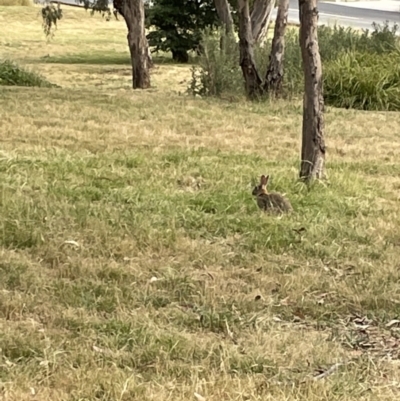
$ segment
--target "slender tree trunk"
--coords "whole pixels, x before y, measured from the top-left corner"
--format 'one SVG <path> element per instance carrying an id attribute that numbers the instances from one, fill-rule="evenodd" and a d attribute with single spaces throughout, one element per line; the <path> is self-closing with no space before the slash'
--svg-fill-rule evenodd
<path id="1" fill-rule="evenodd" d="M 262 81 L 257 70 L 255 63 L 253 45 L 253 39 L 251 29 L 251 23 L 249 11 L 249 5 L 248 0 L 238 0 L 239 10 L 239 30 L 240 64 L 243 74 L 245 82 L 246 95 L 252 100 L 263 93 L 262 85 Z"/>
<path id="2" fill-rule="evenodd" d="M 258 43 L 262 46 L 264 46 L 265 42 L 265 39 L 267 36 L 271 21 L 271 16 L 273 8 L 272 6 L 271 11 L 271 12 L 266 18 L 264 25 L 257 38 L 255 39 L 257 43 Z"/>
<path id="3" fill-rule="evenodd" d="M 233 28 L 233 20 L 230 7 L 228 0 L 214 0 L 214 2 L 218 16 L 222 23 L 225 28 L 226 35 L 234 34 L 233 33 L 234 29 Z"/>
<path id="4" fill-rule="evenodd" d="M 144 0 L 113 0 L 114 8 L 124 17 L 128 30 L 127 39 L 131 57 L 132 69 L 132 80 L 133 88 L 145 89 L 150 87 L 150 69 L 148 48 L 148 44 L 145 32 L 145 21 Z"/>
<path id="5" fill-rule="evenodd" d="M 234 29 L 233 20 L 230 7 L 228 0 L 214 0 L 214 2 L 218 16 L 221 21 L 225 31 L 221 33 L 220 44 L 220 50 L 225 53 L 227 49 L 227 41 L 234 40 Z"/>
<path id="6" fill-rule="evenodd" d="M 301 159 L 300 178 L 307 181 L 317 178 L 323 178 L 324 174 L 325 154 L 324 121 L 324 105 L 323 92 L 322 67 L 318 44 L 317 25 L 318 21 L 317 0 L 299 0 L 300 28 L 300 42 L 303 64 L 305 83 L 305 88 L 303 104 L 302 148 L 301 155 Z"/>
<path id="7" fill-rule="evenodd" d="M 275 0 L 255 0 L 251 14 L 251 24 L 252 36 L 255 42 L 259 43 L 264 40 L 267 33 L 270 21 L 271 14 L 273 9 L 275 5 Z"/>
<path id="8" fill-rule="evenodd" d="M 285 33 L 287 24 L 289 4 L 289 0 L 280 0 L 277 14 L 273 40 L 272 43 L 271 52 L 269 60 L 269 64 L 266 75 L 265 84 L 265 90 L 276 96 L 280 95 L 282 91 L 282 85 L 284 73 L 284 61 L 285 39 Z"/>
<path id="9" fill-rule="evenodd" d="M 151 50 L 150 52 L 150 48 L 151 47 L 147 46 L 148 60 L 148 66 L 149 68 L 153 68 L 154 67 L 154 63 L 152 57 Z"/>

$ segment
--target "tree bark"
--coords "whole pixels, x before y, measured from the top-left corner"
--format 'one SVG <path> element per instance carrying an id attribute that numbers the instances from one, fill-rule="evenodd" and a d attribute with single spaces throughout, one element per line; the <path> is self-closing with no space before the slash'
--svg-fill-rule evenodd
<path id="1" fill-rule="evenodd" d="M 224 28 L 225 32 L 221 33 L 220 42 L 220 48 L 221 52 L 226 52 L 227 46 L 227 41 L 234 40 L 234 27 L 232 15 L 230 6 L 228 0 L 214 0 L 214 2 L 218 16 L 221 21 Z"/>
<path id="2" fill-rule="evenodd" d="M 214 0 L 214 2 L 218 16 L 222 23 L 225 29 L 226 34 L 229 35 L 233 33 L 233 20 L 230 7 L 228 0 Z"/>
<path id="3" fill-rule="evenodd" d="M 251 14 L 251 27 L 253 40 L 257 43 L 261 42 L 265 37 L 267 33 L 270 21 L 271 14 L 273 9 L 275 5 L 275 0 L 255 0 Z"/>
<path id="4" fill-rule="evenodd" d="M 114 0 L 113 3 L 115 9 L 121 14 L 125 21 L 128 29 L 127 39 L 131 57 L 132 69 L 132 81 L 133 89 L 145 89 L 150 87 L 150 68 L 148 46 L 145 30 L 145 21 L 144 0 Z"/>
<path id="5" fill-rule="evenodd" d="M 299 0 L 300 30 L 300 44 L 302 56 L 305 82 L 305 89 L 303 103 L 302 149 L 301 154 L 300 178 L 306 181 L 323 178 L 325 161 L 324 114 L 323 84 L 322 77 L 322 67 L 318 44 L 317 25 L 318 21 L 317 0 Z"/>
<path id="6" fill-rule="evenodd" d="M 151 52 L 149 45 L 147 48 L 148 58 L 148 66 L 149 68 L 153 68 L 154 66 L 154 64 Z"/>
<path id="7" fill-rule="evenodd" d="M 246 95 L 251 99 L 254 99 L 263 93 L 262 85 L 262 81 L 257 70 L 255 63 L 253 45 L 253 39 L 252 34 L 248 0 L 238 0 L 239 12 L 239 35 L 240 57 L 240 64 L 245 82 Z"/>
<path id="8" fill-rule="evenodd" d="M 287 24 L 289 4 L 289 0 L 280 0 L 276 20 L 270 56 L 269 61 L 269 65 L 267 70 L 264 89 L 268 92 L 275 96 L 279 96 L 282 91 L 282 85 L 284 73 L 284 61 L 285 39 L 285 33 Z"/>

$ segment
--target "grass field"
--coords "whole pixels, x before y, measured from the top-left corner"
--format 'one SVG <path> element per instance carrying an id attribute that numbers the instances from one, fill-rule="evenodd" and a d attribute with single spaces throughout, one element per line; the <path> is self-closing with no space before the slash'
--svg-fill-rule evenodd
<path id="1" fill-rule="evenodd" d="M 184 92 L 190 78 L 190 66 L 173 65 L 167 58 L 158 58 L 152 74 L 153 87 L 146 91 L 132 91 L 124 21 L 106 21 L 77 9 L 64 7 L 64 17 L 52 42 L 45 42 L 38 7 L 0 7 L 0 54 L 39 72 L 61 89 L 0 87 L 0 399 L 5 401 L 112 400 L 196 400 L 194 392 L 209 400 L 394 400 L 400 396 L 399 346 L 400 278 L 399 258 L 400 244 L 400 114 L 327 109 L 328 180 L 308 190 L 297 182 L 302 112 L 301 101 L 254 104 L 230 100 L 213 100 L 188 97 Z M 261 214 L 251 196 L 252 185 L 261 173 L 271 174 L 271 189 L 285 192 L 292 202 L 295 213 L 281 218 Z"/>

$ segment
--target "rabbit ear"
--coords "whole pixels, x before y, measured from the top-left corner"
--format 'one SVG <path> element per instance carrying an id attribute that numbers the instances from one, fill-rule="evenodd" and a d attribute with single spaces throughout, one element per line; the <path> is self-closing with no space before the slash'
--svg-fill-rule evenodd
<path id="1" fill-rule="evenodd" d="M 262 175 L 261 178 L 261 185 L 266 186 L 269 178 L 269 174 L 268 176 Z"/>

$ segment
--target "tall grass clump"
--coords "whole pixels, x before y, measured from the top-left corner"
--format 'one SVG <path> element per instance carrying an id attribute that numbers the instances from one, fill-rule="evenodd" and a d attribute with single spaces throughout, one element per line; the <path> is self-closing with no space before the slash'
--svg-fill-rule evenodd
<path id="1" fill-rule="evenodd" d="M 34 72 L 28 70 L 20 66 L 14 62 L 10 60 L 5 60 L 0 63 L 0 85 L 15 86 L 43 87 L 54 87 L 55 85 L 51 83 L 41 76 Z"/>
<path id="2" fill-rule="evenodd" d="M 321 26 L 318 31 L 321 58 L 323 65 L 323 73 L 326 104 L 334 106 L 370 110 L 400 110 L 400 106 L 395 98 L 398 90 L 397 78 L 398 74 L 397 60 L 400 54 L 399 40 L 397 34 L 399 27 L 396 23 L 392 28 L 387 22 L 382 25 L 374 23 L 371 30 L 357 31 L 352 28 Z M 231 43 L 225 52 L 220 52 L 218 33 L 211 34 L 208 32 L 204 35 L 202 44 L 204 51 L 199 58 L 198 66 L 193 69 L 189 92 L 206 96 L 219 96 L 224 93 L 244 94 L 243 78 L 239 63 L 239 51 L 237 43 Z M 284 93 L 290 96 L 302 94 L 304 86 L 301 53 L 299 45 L 298 30 L 289 28 L 286 33 Z M 256 46 L 255 51 L 256 64 L 260 74 L 264 76 L 267 66 L 271 44 L 271 39 L 262 46 Z"/>
<path id="3" fill-rule="evenodd" d="M 372 31 L 366 29 L 361 33 L 349 27 L 332 26 L 322 26 L 318 28 L 318 36 L 320 53 L 323 66 L 324 90 L 331 93 L 340 86 L 329 87 L 338 77 L 345 82 L 353 82 L 353 90 L 357 90 L 358 86 L 354 81 L 358 76 L 354 76 L 354 70 L 350 68 L 349 59 L 360 60 L 360 54 L 366 54 L 370 71 L 381 67 L 381 57 L 387 55 L 389 60 L 396 57 L 399 52 L 398 25 L 391 27 L 386 23 L 382 25 L 374 23 Z M 303 76 L 301 54 L 297 30 L 289 30 L 286 35 L 285 60 L 285 79 L 284 86 L 286 93 L 295 94 L 301 94 L 303 90 Z M 371 81 L 371 85 L 375 84 L 376 77 L 367 75 L 362 79 Z M 384 69 L 388 74 L 390 66 L 396 67 L 393 62 Z M 364 97 L 363 93 L 353 93 L 353 96 Z M 352 107 L 357 108 L 361 103 L 355 102 Z M 328 105 L 332 97 L 327 97 Z M 386 103 L 380 102 L 377 107 Z M 341 93 L 336 93 L 339 98 Z M 385 90 L 389 88 L 385 85 Z M 270 42 L 267 47 L 270 48 Z"/>
<path id="4" fill-rule="evenodd" d="M 367 110 L 382 110 L 395 111 L 400 110 L 400 53 L 393 53 L 383 54 L 378 57 L 370 53 L 362 52 L 354 52 L 350 53 L 343 53 L 339 55 L 337 60 L 327 63 L 324 73 L 324 95 L 326 103 L 336 107 L 340 107 Z"/>
<path id="5" fill-rule="evenodd" d="M 192 76 L 188 90 L 190 94 L 205 96 L 219 96 L 223 94 L 240 94 L 244 93 L 244 86 L 241 69 L 239 63 L 239 47 L 237 41 L 226 36 L 224 32 L 220 30 L 214 31 L 208 30 L 204 32 L 201 44 L 201 56 L 199 57 L 197 66 L 192 68 Z M 255 51 L 256 64 L 259 68 L 260 72 L 265 75 L 269 51 L 268 46 L 256 46 Z M 224 44 L 224 51 L 221 51 L 221 40 Z"/>
<path id="6" fill-rule="evenodd" d="M 239 49 L 237 43 L 233 40 L 228 38 L 221 30 L 213 31 L 208 29 L 204 32 L 201 44 L 201 55 L 199 58 L 197 66 L 192 68 L 191 72 L 192 76 L 188 90 L 192 95 L 211 96 L 219 96 L 223 93 L 236 93 L 241 92 L 243 86 L 241 72 L 239 64 Z M 221 51 L 221 40 L 225 41 L 225 51 Z"/>

